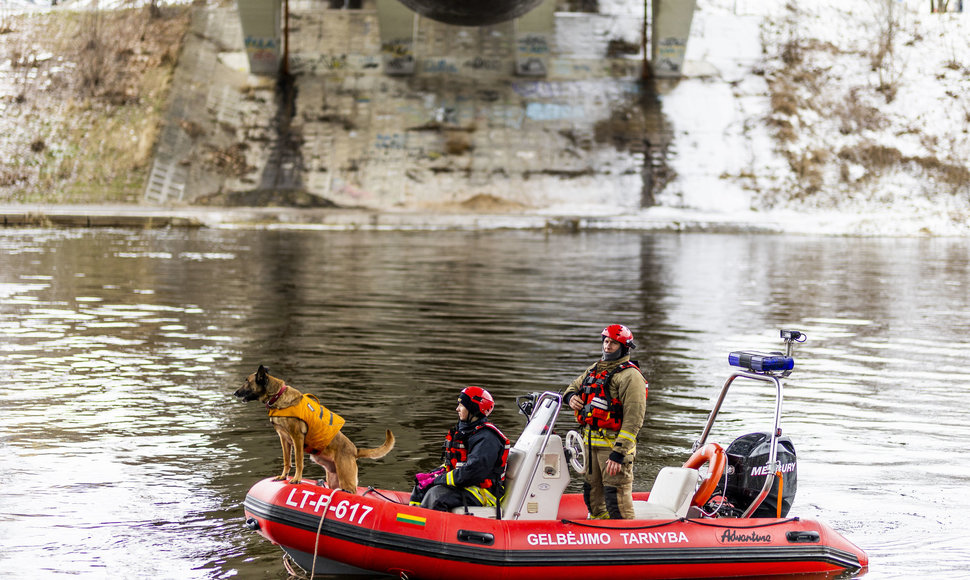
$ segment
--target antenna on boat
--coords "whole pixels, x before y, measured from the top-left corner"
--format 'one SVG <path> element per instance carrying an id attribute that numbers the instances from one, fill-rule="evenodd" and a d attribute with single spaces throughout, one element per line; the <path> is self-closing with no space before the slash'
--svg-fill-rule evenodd
<path id="1" fill-rule="evenodd" d="M 788 377 L 794 368 L 793 352 L 795 343 L 806 342 L 807 334 L 797 330 L 789 330 L 781 329 L 780 334 L 786 346 L 786 352 L 735 351 L 730 353 L 728 359 L 731 366 L 739 367 L 747 371 L 758 375 Z"/>
<path id="2" fill-rule="evenodd" d="M 784 341 L 786 345 L 786 357 L 792 357 L 794 349 L 794 344 L 804 342 L 807 340 L 807 335 L 801 331 L 795 330 L 788 330 L 782 329 L 780 332 L 780 336 Z"/>

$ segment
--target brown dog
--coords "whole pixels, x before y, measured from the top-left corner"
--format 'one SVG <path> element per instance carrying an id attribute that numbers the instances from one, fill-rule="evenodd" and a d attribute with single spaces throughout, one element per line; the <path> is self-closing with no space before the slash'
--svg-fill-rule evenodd
<path id="1" fill-rule="evenodd" d="M 339 430 L 345 421 L 319 403 L 314 395 L 306 395 L 269 374 L 266 368 L 260 365 L 256 372 L 248 376 L 243 386 L 234 392 L 235 396 L 247 402 L 257 400 L 265 403 L 270 415 L 270 420 L 279 436 L 283 453 L 283 470 L 277 481 L 287 479 L 291 466 L 291 450 L 295 455 L 295 473 L 289 484 L 301 483 L 304 467 L 304 451 L 310 454 L 312 460 L 323 467 L 327 474 L 327 483 L 330 488 L 357 493 L 358 469 L 356 459 L 360 457 L 377 459 L 386 455 L 394 446 L 395 438 L 390 430 L 386 430 L 386 441 L 379 447 L 371 449 L 359 449 Z"/>

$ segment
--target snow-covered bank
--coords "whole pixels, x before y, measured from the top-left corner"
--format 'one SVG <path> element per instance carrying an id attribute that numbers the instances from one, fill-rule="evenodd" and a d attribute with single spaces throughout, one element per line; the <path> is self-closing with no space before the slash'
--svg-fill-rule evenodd
<path id="1" fill-rule="evenodd" d="M 663 105 L 676 130 L 676 156 L 672 162 L 679 177 L 658 199 L 666 207 L 644 210 L 643 215 L 711 212 L 727 221 L 772 222 L 792 232 L 871 235 L 969 235 L 970 227 L 970 13 L 931 14 L 927 0 L 876 0 L 848 3 L 835 0 L 804 0 L 796 3 L 731 0 L 699 0 L 688 46 L 688 76 L 663 96 Z"/>
<path id="2" fill-rule="evenodd" d="M 605 148 L 588 164 L 595 169 L 614 163 L 613 173 L 624 176 L 622 184 L 590 177 L 585 182 L 549 180 L 560 202 L 532 205 L 528 211 L 555 219 L 597 218 L 597 223 L 652 229 L 659 223 L 729 225 L 748 224 L 751 229 L 850 235 L 970 235 L 970 97 L 970 17 L 967 13 L 931 14 L 928 0 L 899 0 L 767 2 L 759 0 L 698 0 L 687 55 L 686 79 L 659 85 L 664 113 L 675 129 L 668 161 L 677 177 L 655 196 L 659 206 L 636 211 L 642 158 Z M 607 34 L 638 44 L 643 4 L 635 0 L 600 0 L 601 11 L 617 18 Z M 56 156 L 67 170 L 47 172 L 55 177 L 79 167 L 72 149 L 49 140 L 37 142 L 47 155 Z M 524 190 L 536 190 L 539 179 L 507 186 L 494 176 L 486 183 L 511 201 Z M 47 0 L 6 0 L 2 7 L 45 7 Z M 90 0 L 68 0 L 57 7 L 90 5 Z M 561 191 L 571 186 L 578 193 L 570 197 Z M 0 151 L 11 141 L 0 138 Z M 110 118 L 99 109 L 90 114 Z M 514 142 L 500 149 L 516 150 Z M 134 202 L 138 192 L 123 198 Z"/>

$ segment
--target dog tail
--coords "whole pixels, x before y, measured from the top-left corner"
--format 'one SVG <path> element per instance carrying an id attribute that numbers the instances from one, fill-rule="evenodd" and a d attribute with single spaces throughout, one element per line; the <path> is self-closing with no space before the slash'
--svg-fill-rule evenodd
<path id="1" fill-rule="evenodd" d="M 392 432 L 388 429 L 386 432 L 386 438 L 384 443 L 380 447 L 369 449 L 358 449 L 356 457 L 360 458 L 368 458 L 375 459 L 382 458 L 391 451 L 395 443 L 395 438 Z"/>

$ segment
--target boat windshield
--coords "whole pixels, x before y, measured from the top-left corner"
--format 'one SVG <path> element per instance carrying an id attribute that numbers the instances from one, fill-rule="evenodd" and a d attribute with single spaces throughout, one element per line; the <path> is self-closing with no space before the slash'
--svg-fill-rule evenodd
<path id="1" fill-rule="evenodd" d="M 557 393 L 546 392 L 541 395 L 535 405 L 528 423 L 514 446 L 517 449 L 525 450 L 531 447 L 532 442 L 541 437 L 547 437 L 551 432 L 560 409 L 561 399 Z"/>

